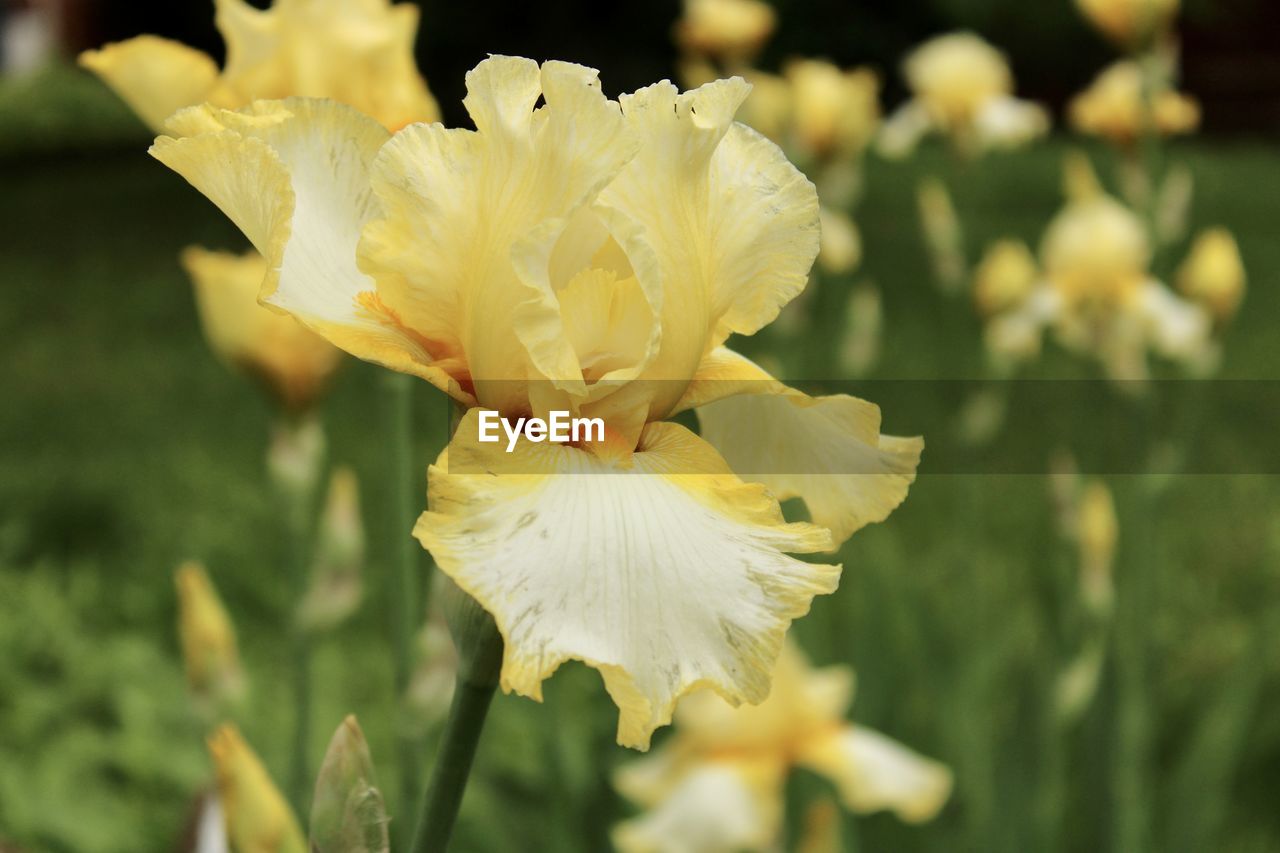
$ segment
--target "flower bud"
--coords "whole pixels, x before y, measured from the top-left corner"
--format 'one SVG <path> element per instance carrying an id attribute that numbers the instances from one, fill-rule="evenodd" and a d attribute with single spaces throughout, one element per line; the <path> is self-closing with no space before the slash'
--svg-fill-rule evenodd
<path id="1" fill-rule="evenodd" d="M 323 429 L 315 418 L 304 418 L 299 420 L 285 419 L 278 421 L 273 429 L 267 456 L 267 466 L 269 475 L 276 488 L 287 497 L 294 506 L 305 507 L 311 500 L 319 480 L 326 450 L 326 441 Z"/>
<path id="2" fill-rule="evenodd" d="M 241 853 L 306 853 L 307 847 L 295 817 L 258 757 L 245 742 L 235 727 L 228 724 L 220 727 L 209 738 L 208 747 L 215 766 L 219 797 L 225 814 L 228 833 L 234 849 Z"/>
<path id="3" fill-rule="evenodd" d="M 862 253 L 862 243 L 857 227 L 847 214 L 824 206 L 819 209 L 821 233 L 820 249 L 817 261 L 821 269 L 828 274 L 838 275 L 850 272 L 860 264 Z"/>
<path id="4" fill-rule="evenodd" d="M 880 291 L 871 283 L 860 283 L 852 289 L 846 303 L 843 330 L 843 337 L 838 354 L 838 364 L 843 375 L 855 377 L 865 375 L 874 365 L 880 353 L 881 333 L 883 322 L 883 311 Z"/>
<path id="5" fill-rule="evenodd" d="M 1039 275 L 1039 271 L 1031 250 L 1020 240 L 1005 239 L 990 246 L 975 271 L 973 291 L 973 296 L 978 312 L 984 316 L 990 316 L 1004 311 L 1021 303 L 1032 290 Z"/>
<path id="6" fill-rule="evenodd" d="M 1102 481 L 1092 481 L 1085 486 L 1081 495 L 1077 517 L 1077 540 L 1081 564 L 1081 594 L 1087 605 L 1096 612 L 1109 611 L 1113 597 L 1112 570 L 1119 533 L 1114 501 L 1110 491 Z"/>
<path id="7" fill-rule="evenodd" d="M 358 606 L 362 593 L 362 574 L 365 546 L 364 528 L 361 519 L 357 479 L 351 468 L 339 467 L 332 475 L 326 504 L 320 521 L 315 558 L 311 571 L 309 588 L 299 607 L 299 622 L 306 631 L 322 631 L 331 629 L 348 617 Z"/>
<path id="8" fill-rule="evenodd" d="M 190 561 L 179 567 L 175 574 L 179 608 L 178 628 L 188 682 L 193 693 L 201 700 L 216 705 L 237 700 L 243 693 L 244 683 L 233 624 L 207 574 L 199 563 Z"/>
<path id="9" fill-rule="evenodd" d="M 949 193 L 945 185 L 939 179 L 929 178 L 920 183 L 917 198 L 924 235 L 938 282 L 947 292 L 955 292 L 965 280 L 967 265 L 964 254 L 962 229 Z"/>
<path id="10" fill-rule="evenodd" d="M 1177 273 L 1178 288 L 1187 296 L 1205 306 L 1220 325 L 1234 316 L 1244 296 L 1246 285 L 1246 274 L 1236 241 L 1230 232 L 1223 228 L 1214 228 L 1201 232 Z"/>
<path id="11" fill-rule="evenodd" d="M 348 715 L 336 730 L 330 742 L 318 776 L 311 812 L 310 835 L 311 853 L 383 853 L 389 849 L 388 820 L 381 792 L 377 787 L 372 761 L 366 741 L 354 715 Z"/>

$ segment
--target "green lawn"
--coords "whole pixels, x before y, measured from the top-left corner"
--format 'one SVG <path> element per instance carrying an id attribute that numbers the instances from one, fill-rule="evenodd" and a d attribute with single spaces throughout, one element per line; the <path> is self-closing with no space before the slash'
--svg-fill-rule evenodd
<path id="1" fill-rule="evenodd" d="M 271 409 L 249 384 L 214 361 L 203 342 L 177 253 L 187 243 L 239 248 L 241 238 L 210 204 L 147 155 L 127 124 L 59 149 L 43 135 L 38 153 L 5 139 L 0 238 L 0 508 L 0 841 L 43 852 L 172 850 L 193 796 L 208 777 L 200 724 L 188 710 L 174 628 L 173 567 L 188 556 L 204 559 L 236 619 L 253 693 L 239 724 L 279 779 L 285 776 L 289 725 L 283 537 L 267 488 L 263 459 Z M 859 671 L 855 718 L 952 765 L 958 777 L 956 795 L 937 822 L 914 828 L 884 814 L 850 821 L 846 841 L 864 851 L 1087 851 L 1109 849 L 1119 815 L 1145 815 L 1154 851 L 1280 850 L 1280 718 L 1268 711 L 1280 697 L 1280 483 L 1268 476 L 1183 476 L 1152 500 L 1141 477 L 1111 477 L 1121 514 L 1119 649 L 1139 638 L 1143 715 L 1132 720 L 1112 663 L 1087 714 L 1059 738 L 1047 724 L 1051 683 L 1079 637 L 1072 556 L 1060 541 L 1041 468 L 1000 475 L 930 473 L 929 450 L 909 500 L 885 523 L 857 534 L 843 550 L 844 581 L 796 630 L 817 662 L 848 661 Z M 884 350 L 873 379 L 963 379 L 982 375 L 978 328 L 964 305 L 936 294 L 915 219 L 914 183 L 926 172 L 946 175 L 966 224 L 970 255 L 1006 233 L 1034 241 L 1060 202 L 1058 164 L 1067 144 L 1061 140 L 959 169 L 935 149 L 906 165 L 871 162 L 859 220 L 867 254 L 860 273 L 885 292 Z M 607 787 L 608 772 L 629 753 L 611 744 L 615 713 L 594 672 L 570 665 L 550 682 L 544 707 L 516 697 L 498 698 L 459 829 L 458 850 L 530 849 L 528 838 L 551 839 L 544 849 L 596 851 L 626 808 Z M 331 459 L 352 464 L 360 474 L 371 546 L 364 606 L 319 649 L 313 762 L 345 712 L 358 714 L 385 780 L 394 779 L 390 650 L 383 578 L 391 550 L 377 369 L 351 362 L 341 375 L 324 411 Z M 1246 307 L 1229 333 L 1222 376 L 1275 379 L 1280 348 L 1272 317 L 1280 316 L 1280 250 L 1272 208 L 1280 182 L 1280 151 L 1261 143 L 1205 141 L 1174 147 L 1198 178 L 1193 225 L 1224 223 L 1236 231 L 1251 278 Z M 818 296 L 815 331 L 797 344 L 763 336 L 752 351 L 780 353 L 794 377 L 829 378 L 847 281 L 832 281 Z M 944 446 L 954 423 L 941 407 L 886 384 L 885 393 L 908 402 L 886 412 L 887 427 Z M 995 444 L 1037 449 L 1101 441 L 1094 410 L 1057 412 L 1053 442 L 1012 429 Z M 446 404 L 424 385 L 416 396 L 418 470 L 437 452 L 448 428 Z M 1204 442 L 1275 442 L 1263 387 L 1256 418 L 1202 431 Z M 1039 378 L 1092 376 L 1089 368 L 1056 352 L 1033 373 Z M 1115 789 L 1115 763 L 1140 741 L 1131 790 Z M 796 775 L 792 800 L 799 804 L 823 789 L 816 777 Z M 1161 260 L 1165 276 L 1182 252 Z"/>

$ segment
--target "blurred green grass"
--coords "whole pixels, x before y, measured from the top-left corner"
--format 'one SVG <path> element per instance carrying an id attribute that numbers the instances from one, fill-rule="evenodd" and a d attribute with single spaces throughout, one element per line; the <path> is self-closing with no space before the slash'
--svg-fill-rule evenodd
<path id="1" fill-rule="evenodd" d="M 285 776 L 288 722 L 285 554 L 262 468 L 271 409 L 249 384 L 217 363 L 204 345 L 176 253 L 187 244 L 241 248 L 234 228 L 183 182 L 145 156 L 143 134 L 97 91 L 82 116 L 116 116 L 67 146 L 63 130 L 3 150 L 0 333 L 0 679 L 0 838 L 36 851 L 169 850 L 207 773 L 199 726 L 186 708 L 175 634 L 172 569 L 188 556 L 204 559 L 236 619 L 253 693 L 240 725 L 279 779 Z M 854 717 L 952 765 L 959 781 L 954 800 L 936 822 L 910 828 L 883 814 L 849 822 L 862 851 L 1107 850 L 1116 815 L 1109 774 L 1116 695 L 1113 670 L 1085 719 L 1054 746 L 1043 731 L 1048 688 L 1069 651 L 1073 562 L 1059 543 L 1043 476 L 931 476 L 927 451 L 921 478 L 890 521 L 857 534 L 843 551 L 844 580 L 795 630 L 817 662 L 853 662 L 860 677 Z M 1280 692 L 1275 625 L 1280 608 L 1280 487 L 1272 476 L 1179 479 L 1160 500 L 1150 537 L 1123 537 L 1117 574 L 1142 564 L 1152 573 L 1154 596 L 1139 627 L 1148 642 L 1152 748 L 1142 798 L 1152 817 L 1153 850 L 1280 850 L 1274 792 L 1280 784 L 1280 724 L 1269 712 Z M 884 351 L 873 378 L 962 378 L 982 375 L 976 323 L 965 306 L 936 295 L 916 223 L 914 188 L 922 174 L 946 174 L 963 217 L 971 259 L 989 239 L 1010 234 L 1034 241 L 1060 202 L 1058 166 L 1067 142 L 1059 140 L 961 168 L 932 148 L 908 164 L 869 163 L 867 196 L 857 216 L 867 251 L 862 277 L 880 285 L 885 303 Z M 608 770 L 631 756 L 611 743 L 615 712 L 593 672 L 569 665 L 549 683 L 545 707 L 512 696 L 498 699 L 460 828 L 458 850 L 529 849 L 529 839 L 549 839 L 541 849 L 603 850 L 609 825 L 627 811 L 607 787 Z M 344 370 L 324 410 L 332 460 L 352 464 L 360 475 L 371 546 L 365 606 L 319 648 L 313 762 L 345 712 L 359 715 L 386 783 L 394 779 L 391 677 L 383 569 L 389 563 L 377 370 L 354 362 Z M 1237 231 L 1251 277 L 1251 292 L 1228 340 L 1223 376 L 1270 379 L 1277 373 L 1280 252 L 1272 206 L 1280 153 L 1266 143 L 1206 141 L 1175 146 L 1198 179 L 1193 226 L 1223 223 Z M 837 280 L 817 294 L 815 332 L 780 353 L 792 376 L 829 378 L 847 280 Z M 417 395 L 417 456 L 423 472 L 447 430 L 447 408 L 425 386 Z M 931 434 L 951 425 L 914 422 L 910 411 L 885 411 L 889 431 Z M 1057 355 L 1036 370 L 1038 376 L 1089 376 L 1088 367 Z M 1142 485 L 1138 477 L 1111 479 L 1123 509 Z M 1090 411 L 1073 412 L 1065 433 L 1091 433 Z M 784 343 L 765 335 L 748 347 L 776 352 Z M 798 777 L 798 797 L 819 787 L 815 779 Z M 1178 251 L 1156 271 L 1167 277 Z"/>

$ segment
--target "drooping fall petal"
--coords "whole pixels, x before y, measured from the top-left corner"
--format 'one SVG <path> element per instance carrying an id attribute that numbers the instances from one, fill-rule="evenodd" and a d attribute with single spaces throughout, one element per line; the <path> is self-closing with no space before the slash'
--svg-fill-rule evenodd
<path id="1" fill-rule="evenodd" d="M 213 94 L 219 73 L 215 62 L 206 54 L 175 41 L 154 36 L 140 36 L 83 53 L 79 58 L 80 64 L 102 78 L 153 131 L 162 131 L 165 119 L 181 108 L 204 102 Z"/>
<path id="2" fill-rule="evenodd" d="M 831 547 L 827 532 L 811 525 L 784 523 L 778 505 L 761 487 L 740 482 L 707 444 L 676 424 L 654 424 L 645 429 L 638 452 L 621 460 L 605 459 L 570 446 L 520 444 L 513 453 L 478 441 L 477 411 L 465 416 L 450 447 L 430 472 L 430 507 L 414 531 L 446 574 L 493 615 L 506 643 L 502 677 L 503 689 L 540 699 L 542 682 L 565 660 L 579 659 L 598 669 L 620 710 L 618 742 L 644 749 L 654 728 L 669 722 L 676 699 L 695 687 L 710 685 L 732 702 L 758 702 L 768 694 L 770 673 L 788 623 L 808 610 L 812 596 L 834 590 L 839 567 L 800 562 L 783 552 L 810 553 Z"/>

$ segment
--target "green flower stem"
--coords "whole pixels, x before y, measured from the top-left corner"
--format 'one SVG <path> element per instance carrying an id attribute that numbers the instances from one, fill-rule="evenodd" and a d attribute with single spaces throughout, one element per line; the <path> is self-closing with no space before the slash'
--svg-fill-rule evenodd
<path id="1" fill-rule="evenodd" d="M 503 641 L 492 618 L 473 600 L 450 583 L 445 606 L 459 659 L 456 687 L 429 786 L 423 801 L 412 847 L 413 853 L 440 853 L 447 850 L 492 698 L 499 681 L 503 654 Z"/>
<path id="2" fill-rule="evenodd" d="M 387 480 L 392 488 L 390 521 L 386 535 L 393 544 L 393 565 L 388 584 L 388 610 L 392 627 L 395 694 L 398 709 L 406 694 L 412 676 L 414 639 L 425 612 L 421 596 L 419 576 L 421 550 L 410 534 L 415 522 L 415 508 L 419 503 L 415 481 L 418 474 L 413 454 L 412 435 L 412 417 L 413 379 L 404 373 L 388 372 L 383 376 L 387 430 Z M 418 745 L 397 718 L 395 726 L 398 743 L 400 798 L 403 809 L 418 798 L 421 785 L 417 755 Z"/>

